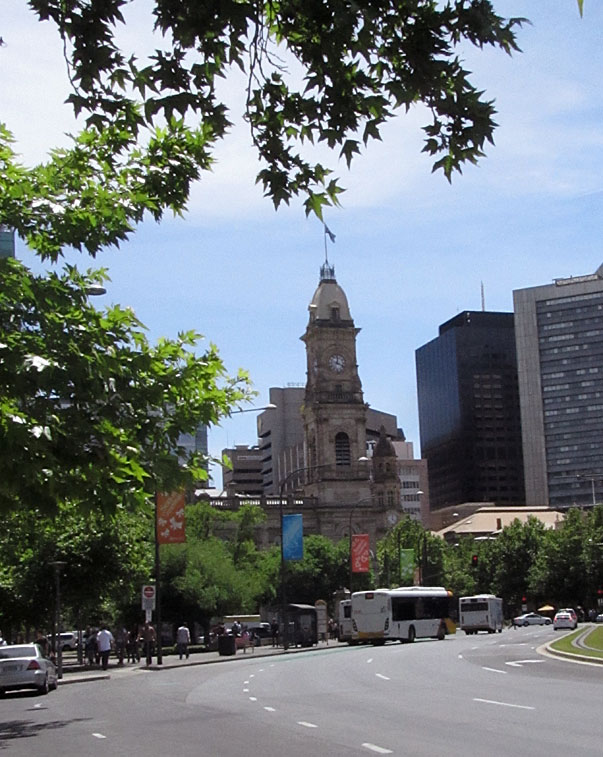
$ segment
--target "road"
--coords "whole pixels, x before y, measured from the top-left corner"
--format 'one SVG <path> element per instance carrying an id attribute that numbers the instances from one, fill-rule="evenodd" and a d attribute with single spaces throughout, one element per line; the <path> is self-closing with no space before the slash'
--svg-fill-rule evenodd
<path id="1" fill-rule="evenodd" d="M 46 697 L 10 693 L 1 703 L 0 747 L 12 755 L 50 755 L 95 757 L 99 755 L 210 757 L 294 757 L 386 754 L 403 755 L 510 755 L 590 757 L 601 754 L 603 739 L 602 709 L 603 666 L 579 665 L 539 655 L 537 648 L 555 635 L 550 628 L 529 628 L 489 635 L 447 637 L 446 641 L 420 641 L 410 645 L 322 648 L 292 655 L 240 658 L 224 663 L 160 671 L 120 670 L 109 680 L 63 686 Z"/>

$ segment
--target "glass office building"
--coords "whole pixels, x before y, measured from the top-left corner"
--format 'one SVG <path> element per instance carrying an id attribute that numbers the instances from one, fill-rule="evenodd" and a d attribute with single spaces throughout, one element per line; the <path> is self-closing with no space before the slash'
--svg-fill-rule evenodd
<path id="1" fill-rule="evenodd" d="M 491 502 L 508 505 L 525 504 L 514 323 L 512 313 L 464 311 L 439 327 L 439 336 L 416 351 L 416 362 L 421 450 L 421 457 L 427 459 L 430 494 L 430 509 L 434 510 L 467 502 Z"/>
<path id="2" fill-rule="evenodd" d="M 524 457 L 526 496 L 528 504 L 558 507 L 593 504 L 603 499 L 603 466 L 600 461 L 603 444 L 603 265 L 595 274 L 556 280 L 553 284 L 514 291 Z"/>

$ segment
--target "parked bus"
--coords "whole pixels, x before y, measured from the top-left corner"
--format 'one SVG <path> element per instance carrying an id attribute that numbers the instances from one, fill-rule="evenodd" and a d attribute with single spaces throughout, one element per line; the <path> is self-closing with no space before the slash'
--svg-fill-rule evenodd
<path id="1" fill-rule="evenodd" d="M 337 627 L 338 639 L 339 641 L 350 642 L 352 641 L 352 628 L 351 607 L 352 603 L 350 599 L 346 599 L 339 602 L 338 609 L 338 618 Z"/>
<path id="2" fill-rule="evenodd" d="M 397 640 L 403 642 L 412 642 L 417 638 L 430 638 L 443 639 L 447 630 L 447 623 L 450 616 L 450 603 L 451 593 L 442 587 L 430 587 L 413 586 L 379 590 L 356 592 L 352 595 L 352 643 L 363 642 L 382 644 L 389 640 Z"/>
<path id="3" fill-rule="evenodd" d="M 481 630 L 491 633 L 502 632 L 503 624 L 503 616 L 502 599 L 490 594 L 482 594 L 473 596 L 461 597 L 459 601 L 459 619 L 460 627 L 467 634 L 474 634 Z"/>

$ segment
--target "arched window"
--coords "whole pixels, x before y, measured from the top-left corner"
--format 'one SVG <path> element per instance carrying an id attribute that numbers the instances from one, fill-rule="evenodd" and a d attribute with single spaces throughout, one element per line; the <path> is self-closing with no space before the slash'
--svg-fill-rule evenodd
<path id="1" fill-rule="evenodd" d="M 349 438 L 347 434 L 343 432 L 339 432 L 335 438 L 335 450 L 336 466 L 350 466 L 351 463 L 350 446 Z"/>

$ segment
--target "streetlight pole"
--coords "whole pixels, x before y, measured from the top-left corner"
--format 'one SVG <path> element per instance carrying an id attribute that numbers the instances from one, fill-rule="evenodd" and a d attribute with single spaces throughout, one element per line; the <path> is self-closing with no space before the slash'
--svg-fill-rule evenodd
<path id="1" fill-rule="evenodd" d="M 62 680 L 63 674 L 62 656 L 61 627 L 61 604 L 60 581 L 60 574 L 61 570 L 66 564 L 66 562 L 57 560 L 50 563 L 55 572 L 55 626 L 56 630 L 55 635 L 55 649 L 57 664 L 57 677 Z"/>

